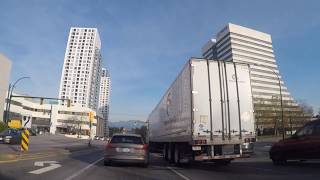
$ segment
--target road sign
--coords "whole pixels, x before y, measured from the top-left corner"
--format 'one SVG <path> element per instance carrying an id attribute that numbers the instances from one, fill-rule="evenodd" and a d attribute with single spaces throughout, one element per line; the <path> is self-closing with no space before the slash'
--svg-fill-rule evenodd
<path id="1" fill-rule="evenodd" d="M 35 174 L 41 174 L 55 169 L 61 167 L 60 163 L 59 165 L 57 161 L 38 161 L 34 163 L 34 166 L 36 166 L 42 167 L 44 167 L 43 168 L 38 169 L 33 171 L 31 171 L 28 173 Z M 49 164 L 49 166 L 45 167 L 42 166 L 44 166 L 44 164 Z"/>
<path id="2" fill-rule="evenodd" d="M 8 124 L 9 127 L 12 128 L 20 129 L 22 126 L 21 120 L 17 120 L 13 119 L 9 121 Z"/>
<path id="3" fill-rule="evenodd" d="M 22 134 L 21 145 L 21 151 L 28 151 L 29 147 L 29 134 L 30 134 L 28 130 L 26 129 L 24 130 L 23 130 L 21 134 Z"/>
<path id="4" fill-rule="evenodd" d="M 31 128 L 32 121 L 32 117 L 30 116 L 23 116 L 22 121 L 22 127 L 27 128 Z"/>
<path id="5" fill-rule="evenodd" d="M 59 101 L 57 100 L 51 100 L 50 99 L 49 104 L 54 105 L 60 104 L 59 103 Z"/>

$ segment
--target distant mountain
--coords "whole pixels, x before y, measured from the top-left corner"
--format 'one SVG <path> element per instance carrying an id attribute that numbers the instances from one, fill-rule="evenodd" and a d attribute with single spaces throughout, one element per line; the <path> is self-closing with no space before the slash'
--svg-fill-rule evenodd
<path id="1" fill-rule="evenodd" d="M 127 121 L 110 121 L 109 123 L 109 127 L 115 127 L 119 128 L 122 127 L 127 129 L 138 128 L 139 128 L 145 125 L 145 122 L 140 120 L 129 120 Z"/>

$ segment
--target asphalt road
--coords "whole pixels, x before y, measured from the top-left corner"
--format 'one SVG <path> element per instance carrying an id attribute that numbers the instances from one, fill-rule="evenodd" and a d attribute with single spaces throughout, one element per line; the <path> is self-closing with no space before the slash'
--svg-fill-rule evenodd
<path id="1" fill-rule="evenodd" d="M 7 179 L 12 180 L 89 180 L 112 179 L 127 180 L 137 179 L 142 180 L 146 179 L 159 180 L 166 180 L 173 179 L 184 180 L 229 179 L 234 180 L 244 179 L 248 180 L 253 179 L 320 179 L 320 162 L 290 162 L 284 166 L 274 166 L 268 158 L 267 153 L 271 143 L 259 143 L 256 149 L 256 153 L 253 157 L 241 159 L 234 161 L 229 166 L 219 166 L 212 163 L 199 163 L 181 167 L 177 167 L 162 160 L 160 154 L 152 154 L 150 166 L 146 168 L 133 165 L 126 165 L 104 166 L 102 158 L 103 156 L 103 147 L 102 145 L 97 148 L 79 151 L 68 154 L 21 161 L 9 163 L 0 163 L 0 179 L 3 180 Z M 31 172 L 44 167 L 35 166 L 35 163 L 41 161 L 55 161 L 52 166 L 56 168 L 46 172 L 41 171 L 40 174 L 32 174 Z M 48 168 L 48 163 L 43 166 Z"/>
<path id="2" fill-rule="evenodd" d="M 29 151 L 40 151 L 48 149 L 49 149 L 64 147 L 62 148 L 71 147 L 87 144 L 88 140 L 72 138 L 68 138 L 62 135 L 40 135 L 36 136 L 30 136 L 29 147 Z M 20 151 L 20 145 L 18 144 L 13 145 L 5 144 L 0 144 L 0 152 L 2 153 L 7 152 L 5 153 L 18 152 Z"/>

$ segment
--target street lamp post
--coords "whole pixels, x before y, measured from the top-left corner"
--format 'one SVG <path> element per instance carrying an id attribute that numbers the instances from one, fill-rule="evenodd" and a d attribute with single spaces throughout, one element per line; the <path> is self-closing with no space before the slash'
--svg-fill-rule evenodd
<path id="1" fill-rule="evenodd" d="M 280 101 L 281 113 L 282 133 L 282 137 L 283 141 L 285 139 L 285 135 L 284 120 L 283 105 L 282 92 L 281 81 L 278 73 L 277 73 L 272 69 L 264 65 L 253 63 L 251 64 L 253 65 L 266 68 L 270 70 L 277 76 L 280 94 Z"/>
<path id="2" fill-rule="evenodd" d="M 27 79 L 31 77 L 22 77 L 18 79 L 17 79 L 11 87 L 11 89 L 9 89 L 10 92 L 8 104 L 6 111 L 6 123 L 8 123 L 8 121 L 10 118 L 10 110 L 11 106 L 12 94 L 15 87 L 18 82 L 24 79 Z"/>
<path id="3" fill-rule="evenodd" d="M 51 105 L 50 110 L 50 117 L 49 130 L 49 136 L 51 133 L 52 119 L 52 114 L 53 108 L 52 104 L 49 105 Z"/>
<path id="4" fill-rule="evenodd" d="M 8 89 L 6 101 L 6 110 L 4 116 L 4 122 L 7 123 L 7 120 L 8 113 L 7 109 L 8 111 L 9 101 L 11 89 L 11 84 L 10 82 Z"/>

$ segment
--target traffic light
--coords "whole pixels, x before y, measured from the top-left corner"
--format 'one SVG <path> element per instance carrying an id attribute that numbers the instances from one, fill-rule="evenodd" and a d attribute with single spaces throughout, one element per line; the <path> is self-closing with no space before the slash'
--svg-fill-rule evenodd
<path id="1" fill-rule="evenodd" d="M 40 105 L 43 105 L 44 99 L 45 98 L 40 98 Z"/>
<path id="2" fill-rule="evenodd" d="M 70 107 L 71 105 L 71 100 L 69 98 L 67 101 L 67 107 Z"/>
<path id="3" fill-rule="evenodd" d="M 89 112 L 89 119 L 90 123 L 92 123 L 94 119 L 94 113 L 93 112 Z"/>

